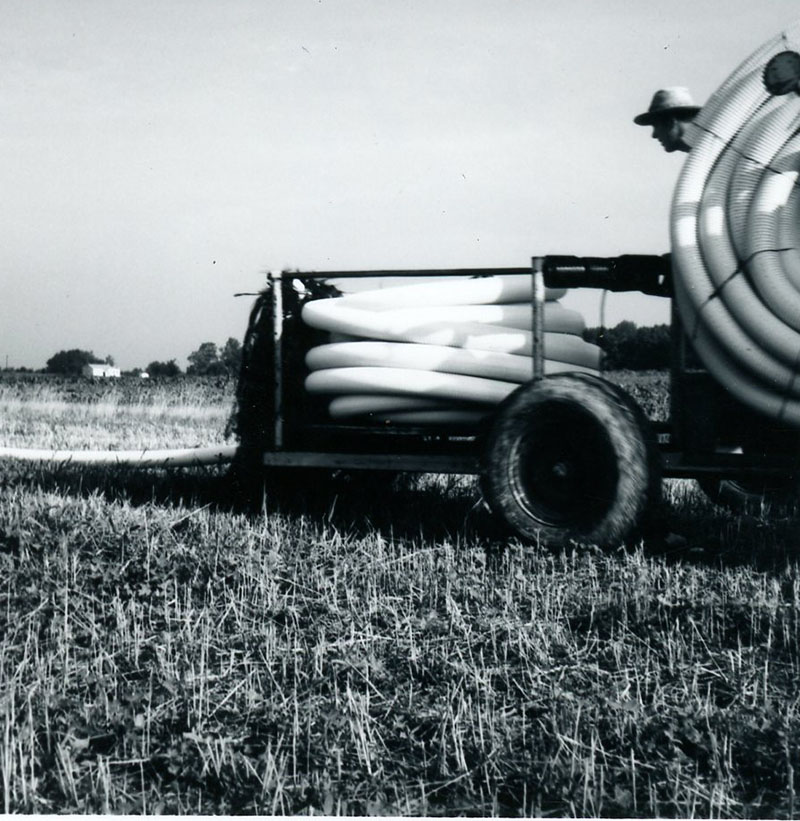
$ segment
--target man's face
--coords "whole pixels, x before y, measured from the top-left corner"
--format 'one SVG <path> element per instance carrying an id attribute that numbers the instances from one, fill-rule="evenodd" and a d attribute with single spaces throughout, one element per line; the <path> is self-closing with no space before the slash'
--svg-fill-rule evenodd
<path id="1" fill-rule="evenodd" d="M 665 151 L 670 153 L 680 149 L 682 145 L 683 128 L 681 122 L 671 115 L 664 115 L 654 120 L 652 126 L 653 130 L 652 137 L 660 142 Z"/>

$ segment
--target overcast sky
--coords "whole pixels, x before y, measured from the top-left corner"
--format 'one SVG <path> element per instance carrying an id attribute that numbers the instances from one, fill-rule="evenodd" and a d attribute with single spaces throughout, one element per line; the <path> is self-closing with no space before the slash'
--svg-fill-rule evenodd
<path id="1" fill-rule="evenodd" d="M 800 14 L 797 0 L 325 0 L 0 0 L 0 191 L 0 365 L 40 367 L 59 349 L 78 347 L 113 356 L 124 369 L 174 357 L 180 362 L 202 342 L 243 336 L 252 299 L 232 295 L 262 288 L 265 270 L 524 266 L 539 252 L 602 255 L 667 252 L 669 200 L 685 155 L 665 155 L 648 130 L 631 124 L 660 85 L 688 85 L 700 103 L 758 46 Z M 668 300 L 610 295 L 606 323 L 628 318 L 644 324 L 668 321 Z M 594 326 L 599 322 L 596 293 L 568 296 Z"/>

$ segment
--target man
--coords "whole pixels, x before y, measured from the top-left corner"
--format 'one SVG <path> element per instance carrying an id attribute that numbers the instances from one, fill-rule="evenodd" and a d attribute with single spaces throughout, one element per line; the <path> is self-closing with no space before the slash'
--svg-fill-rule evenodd
<path id="1" fill-rule="evenodd" d="M 671 87 L 655 92 L 648 111 L 635 117 L 634 121 L 637 125 L 652 126 L 654 139 L 658 139 L 667 153 L 677 151 L 689 152 L 690 147 L 685 140 L 687 126 L 701 109 L 694 102 L 689 91 L 684 87 Z"/>

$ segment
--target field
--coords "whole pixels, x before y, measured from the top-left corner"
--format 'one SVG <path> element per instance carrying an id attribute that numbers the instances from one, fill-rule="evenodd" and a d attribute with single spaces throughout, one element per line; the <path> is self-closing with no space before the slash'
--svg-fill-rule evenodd
<path id="1" fill-rule="evenodd" d="M 242 499 L 221 469 L 131 472 L 5 463 L 0 473 L 0 810 L 31 813 L 199 813 L 797 817 L 796 773 L 800 767 L 800 584 L 797 519 L 787 516 L 733 514 L 712 506 L 690 481 L 666 482 L 660 525 L 648 538 L 604 552 L 587 546 L 555 551 L 521 544 L 500 534 L 485 517 L 473 479 L 429 476 L 381 481 L 341 477 L 313 484 L 300 475 L 268 478 L 264 492 Z M 234 393 L 232 383 L 189 380 L 103 386 L 31 378 L 0 381 L 0 445 L 123 448 L 206 445 L 221 441 Z M 656 415 L 664 415 L 666 380 L 663 374 L 617 377 Z"/>

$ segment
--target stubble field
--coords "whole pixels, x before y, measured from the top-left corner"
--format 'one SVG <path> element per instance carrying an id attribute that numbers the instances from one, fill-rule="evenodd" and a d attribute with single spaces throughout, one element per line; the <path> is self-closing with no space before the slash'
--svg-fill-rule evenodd
<path id="1" fill-rule="evenodd" d="M 263 493 L 243 499 L 221 469 L 127 471 L 2 463 L 0 470 L 0 809 L 8 812 L 217 813 L 796 817 L 795 774 L 800 764 L 800 610 L 797 518 L 734 514 L 710 505 L 691 482 L 666 482 L 659 535 L 605 553 L 587 546 L 555 551 L 523 545 L 502 535 L 485 519 L 473 479 L 427 476 L 383 482 L 341 476 L 323 483 L 300 475 L 268 477 Z M 0 444 L 33 447 L 180 447 L 220 443 L 234 395 L 232 383 L 189 380 L 106 386 L 28 379 L 0 381 Z M 665 375 L 616 375 L 655 416 L 666 412 Z"/>

